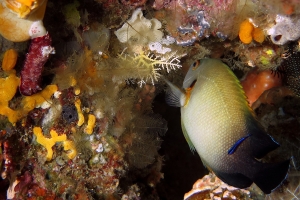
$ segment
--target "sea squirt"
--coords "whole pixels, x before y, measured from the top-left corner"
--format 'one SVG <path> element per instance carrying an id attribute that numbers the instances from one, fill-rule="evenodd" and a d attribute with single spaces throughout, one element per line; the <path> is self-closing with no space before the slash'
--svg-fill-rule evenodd
<path id="1" fill-rule="evenodd" d="M 258 99 L 263 92 L 274 87 L 277 87 L 282 86 L 282 79 L 280 74 L 276 74 L 271 70 L 267 70 L 259 71 L 258 68 L 254 68 L 248 72 L 245 77 L 241 80 L 241 84 L 245 92 L 248 101 L 250 106 Z"/>

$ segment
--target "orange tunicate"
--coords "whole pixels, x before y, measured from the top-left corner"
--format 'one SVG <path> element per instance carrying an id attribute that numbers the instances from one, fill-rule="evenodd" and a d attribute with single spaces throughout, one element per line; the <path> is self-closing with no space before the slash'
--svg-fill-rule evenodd
<path id="1" fill-rule="evenodd" d="M 27 6 L 15 0 L 6 0 L 0 3 L 0 34 L 5 38 L 13 42 L 20 42 L 25 41 L 30 39 L 30 35 L 29 31 L 33 23 L 43 19 L 46 7 L 47 0 L 36 0 L 32 5 L 32 10 L 29 8 L 24 10 Z M 30 4 L 31 0 L 27 0 L 25 4 Z"/>
<path id="2" fill-rule="evenodd" d="M 2 63 L 2 69 L 7 72 L 11 70 L 15 67 L 17 60 L 18 53 L 14 49 L 10 49 L 5 52 L 4 57 Z"/>
<path id="3" fill-rule="evenodd" d="M 16 1 L 29 7 L 31 7 L 34 3 L 36 4 L 38 3 L 35 3 L 39 1 L 31 0 L 16 0 Z"/>
<path id="4" fill-rule="evenodd" d="M 245 44 L 249 44 L 251 43 L 253 39 L 257 42 L 261 43 L 264 41 L 265 37 L 263 30 L 261 28 L 255 27 L 254 26 L 248 19 L 244 21 L 240 24 L 239 36 L 240 40 Z"/>
<path id="5" fill-rule="evenodd" d="M 243 21 L 240 25 L 239 36 L 240 39 L 243 43 L 248 44 L 252 42 L 252 32 L 254 28 L 253 24 L 247 19 L 248 20 Z"/>
<path id="6" fill-rule="evenodd" d="M 248 100 L 250 107 L 257 100 L 264 91 L 274 87 L 278 87 L 282 85 L 282 80 L 280 76 L 275 74 L 270 70 L 259 71 L 257 70 L 259 69 L 255 68 L 254 69 L 248 72 L 241 82 L 241 86 L 242 85 Z"/>
<path id="7" fill-rule="evenodd" d="M 263 30 L 260 28 L 254 28 L 252 34 L 253 39 L 257 42 L 262 43 L 264 41 L 265 37 Z"/>

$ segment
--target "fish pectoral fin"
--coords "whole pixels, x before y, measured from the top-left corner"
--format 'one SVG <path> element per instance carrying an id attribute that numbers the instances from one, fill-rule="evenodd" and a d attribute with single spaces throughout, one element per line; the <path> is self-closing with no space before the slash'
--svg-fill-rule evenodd
<path id="1" fill-rule="evenodd" d="M 186 130 L 182 120 L 181 121 L 181 125 L 183 134 L 189 146 L 191 151 L 192 151 L 193 154 L 196 150 L 190 138 L 189 137 L 189 136 Z"/>
<path id="2" fill-rule="evenodd" d="M 290 163 L 290 160 L 288 160 L 278 163 L 260 163 L 263 168 L 263 169 L 257 172 L 254 176 L 253 180 L 256 185 L 265 193 L 268 194 L 272 192 L 272 190 L 276 189 L 285 179 L 286 178 Z"/>
<path id="3" fill-rule="evenodd" d="M 184 90 L 179 88 L 165 78 L 163 76 L 164 81 L 167 83 L 168 87 L 168 89 L 166 91 L 166 101 L 168 105 L 176 107 L 181 107 L 185 105 L 186 101 L 186 96 Z"/>
<path id="4" fill-rule="evenodd" d="M 245 188 L 250 186 L 253 182 L 251 179 L 244 175 L 240 173 L 227 173 L 213 170 L 217 177 L 221 179 L 221 180 L 229 185 L 239 188 Z"/>
<path id="5" fill-rule="evenodd" d="M 229 156 L 230 155 L 233 154 L 241 143 L 250 136 L 252 135 L 250 134 L 249 134 L 246 136 L 241 138 L 237 141 L 235 143 L 228 151 Z"/>

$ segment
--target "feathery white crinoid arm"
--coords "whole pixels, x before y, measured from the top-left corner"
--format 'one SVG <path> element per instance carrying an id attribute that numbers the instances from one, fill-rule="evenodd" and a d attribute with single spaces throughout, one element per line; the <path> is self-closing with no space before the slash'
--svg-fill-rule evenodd
<path id="1" fill-rule="evenodd" d="M 172 52 L 174 53 L 171 53 L 162 57 L 156 57 L 159 59 L 155 61 L 155 65 L 156 64 L 161 67 L 162 70 L 166 69 L 168 73 L 172 70 L 175 70 L 181 68 L 180 61 L 178 56 L 176 56 L 176 52 Z"/>
<path id="2" fill-rule="evenodd" d="M 181 67 L 179 58 L 180 57 L 176 56 L 176 52 L 170 53 L 166 55 L 162 56 L 155 54 L 151 52 L 147 52 L 147 55 L 143 52 L 142 52 L 138 54 L 134 54 L 133 56 L 127 55 L 126 56 L 123 52 L 120 56 L 121 59 L 132 63 L 132 66 L 136 67 L 135 68 L 135 73 L 131 75 L 134 77 L 137 72 L 138 76 L 138 79 L 140 79 L 139 84 L 141 86 L 146 83 L 151 82 L 154 86 L 154 83 L 158 80 L 161 75 L 158 71 L 161 70 L 167 70 L 168 74 L 171 70 L 173 70 L 177 69 Z"/>

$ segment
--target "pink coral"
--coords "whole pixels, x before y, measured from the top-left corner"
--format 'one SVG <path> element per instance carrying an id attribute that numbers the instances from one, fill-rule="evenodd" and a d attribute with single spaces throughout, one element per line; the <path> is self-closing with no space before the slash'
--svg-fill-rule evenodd
<path id="1" fill-rule="evenodd" d="M 138 7 L 143 6 L 146 2 L 148 0 L 121 0 L 121 3 L 124 5 L 128 5 L 134 7 Z"/>
<path id="2" fill-rule="evenodd" d="M 248 190 L 236 188 L 228 185 L 222 181 L 212 173 L 208 174 L 210 175 L 206 175 L 201 179 L 197 180 L 194 184 L 192 190 L 185 194 L 184 196 L 184 200 L 201 199 L 229 199 L 227 200 L 236 199 L 250 199 L 250 193 Z"/>
<path id="3" fill-rule="evenodd" d="M 49 54 L 53 53 L 54 49 L 51 45 L 52 41 L 48 33 L 46 35 L 32 39 L 30 45 L 29 52 L 27 53 L 25 61 L 24 66 L 21 72 L 21 81 L 20 90 L 21 94 L 28 96 L 29 96 L 36 93 L 41 90 L 40 84 L 42 72 L 44 65 L 47 61 L 49 57 Z"/>

